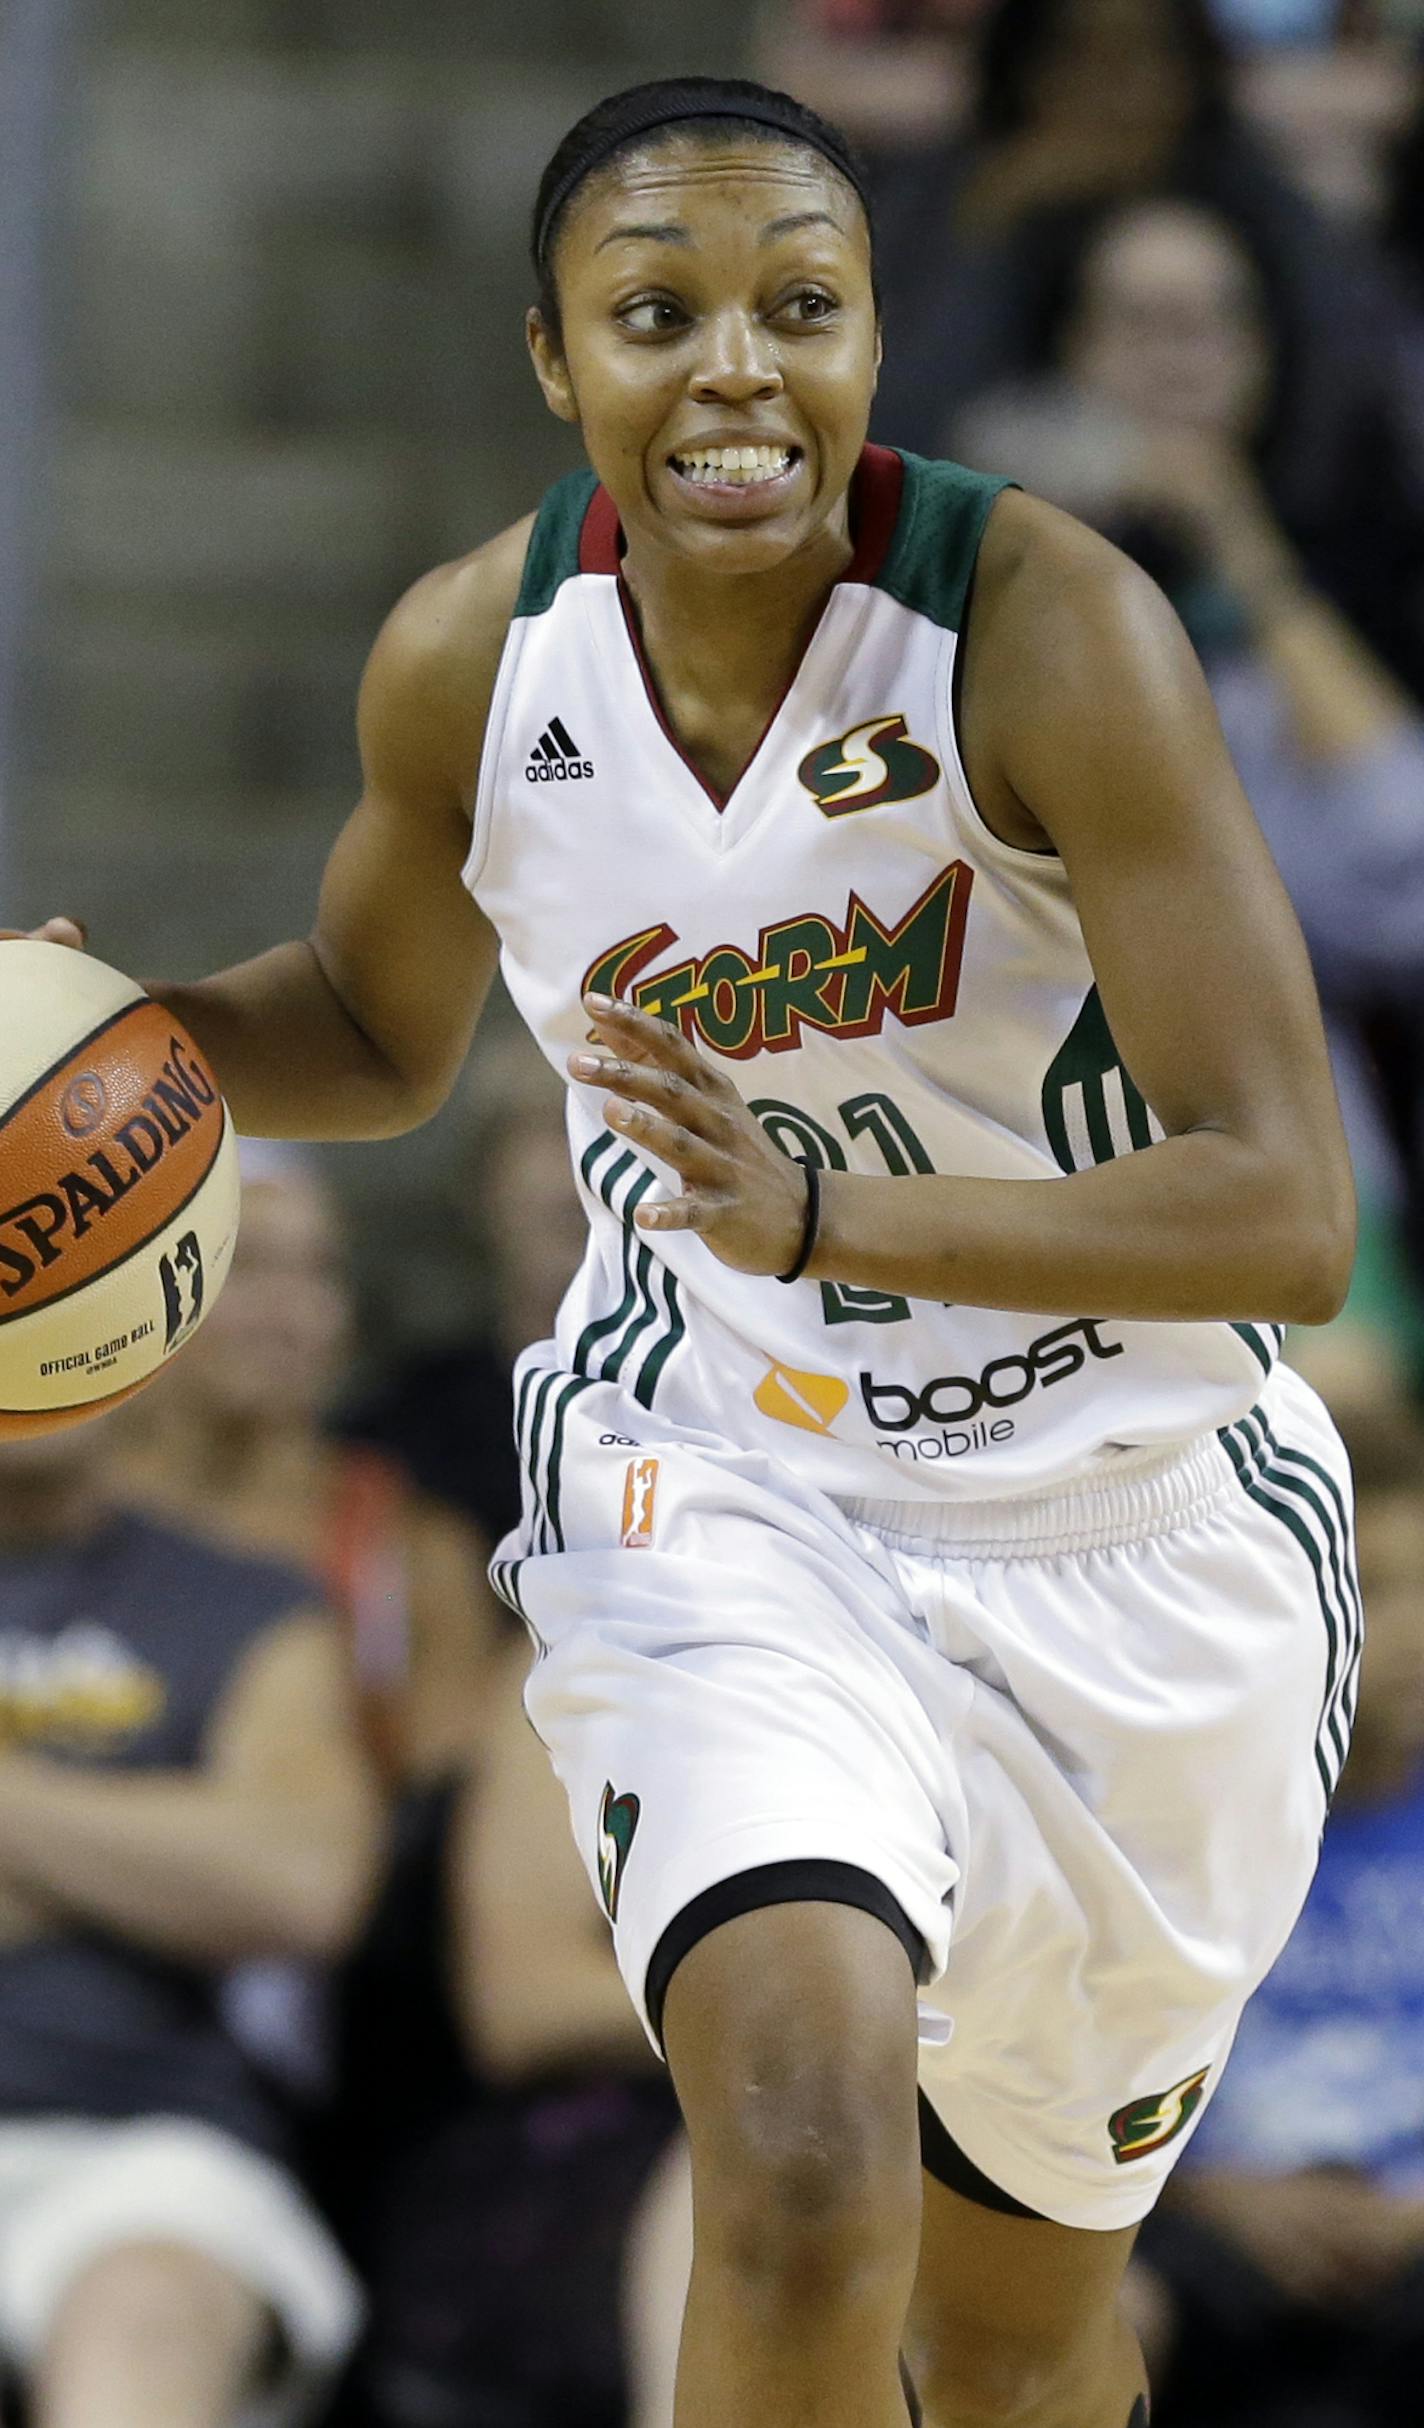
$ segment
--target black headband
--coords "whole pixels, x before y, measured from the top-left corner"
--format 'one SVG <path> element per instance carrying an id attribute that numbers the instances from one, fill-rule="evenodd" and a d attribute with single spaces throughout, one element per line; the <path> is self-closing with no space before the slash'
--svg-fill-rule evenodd
<path id="1" fill-rule="evenodd" d="M 597 148 L 571 166 L 546 199 L 534 233 L 534 259 L 543 271 L 550 232 L 562 208 L 577 186 L 632 140 L 661 128 L 689 120 L 722 119 L 760 124 L 820 153 L 852 187 L 869 217 L 870 206 L 857 165 L 848 151 L 830 136 L 808 128 L 794 104 L 784 104 L 771 91 L 744 100 L 639 96 L 616 122 L 607 127 Z"/>

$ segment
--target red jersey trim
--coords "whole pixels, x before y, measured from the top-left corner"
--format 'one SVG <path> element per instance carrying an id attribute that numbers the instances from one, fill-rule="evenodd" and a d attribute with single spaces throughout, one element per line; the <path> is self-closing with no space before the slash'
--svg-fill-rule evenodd
<path id="1" fill-rule="evenodd" d="M 863 450 L 850 485 L 850 514 L 854 553 L 840 580 L 872 584 L 877 578 L 890 548 L 899 515 L 905 475 L 904 460 L 895 450 L 868 444 Z M 617 576 L 622 555 L 621 532 L 615 505 L 601 484 L 593 491 L 579 534 L 578 572 Z"/>
<path id="2" fill-rule="evenodd" d="M 580 533 L 578 560 L 578 572 L 617 575 L 621 556 L 621 532 L 616 509 L 610 496 L 600 484 L 595 490 L 586 510 Z"/>
<path id="3" fill-rule="evenodd" d="M 899 519 L 905 476 L 904 459 L 894 450 L 868 444 L 863 450 L 850 484 L 849 501 L 854 555 L 838 580 L 873 585 L 885 561 Z M 579 539 L 578 571 L 616 577 L 625 624 L 651 709 L 666 739 L 718 810 L 724 810 L 732 792 L 720 793 L 693 763 L 667 719 L 644 650 L 630 596 L 621 578 L 622 535 L 614 502 L 601 484 L 594 492 L 585 513 Z M 739 784 L 758 756 L 800 670 L 800 660 L 787 685 L 773 707 L 755 747 L 736 780 Z"/>

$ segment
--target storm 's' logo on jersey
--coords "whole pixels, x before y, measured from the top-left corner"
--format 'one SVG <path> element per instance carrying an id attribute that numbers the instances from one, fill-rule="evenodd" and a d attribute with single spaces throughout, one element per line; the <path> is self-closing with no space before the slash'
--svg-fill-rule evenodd
<path id="1" fill-rule="evenodd" d="M 1210 2068 L 1206 2066 L 1161 2094 L 1152 2094 L 1123 2106 L 1109 2119 L 1108 2130 L 1116 2163 L 1123 2164 L 1142 2157 L 1171 2141 L 1182 2131 L 1200 2106 Z"/>
<path id="2" fill-rule="evenodd" d="M 914 799 L 931 789 L 940 779 L 940 767 L 933 755 L 909 738 L 905 718 L 896 712 L 875 717 L 812 749 L 799 764 L 798 778 L 827 816 L 835 817 L 882 803 Z"/>
<path id="3" fill-rule="evenodd" d="M 842 1039 L 877 1036 L 889 1011 L 907 1028 L 948 1018 L 955 1013 L 973 871 L 959 860 L 941 872 L 895 924 L 886 924 L 852 891 L 841 926 L 818 913 L 802 914 L 761 928 L 755 952 L 728 943 L 649 973 L 680 942 L 676 930 L 664 923 L 643 929 L 598 956 L 584 975 L 581 990 L 623 997 L 736 1060 L 796 1048 L 804 1026 Z"/>

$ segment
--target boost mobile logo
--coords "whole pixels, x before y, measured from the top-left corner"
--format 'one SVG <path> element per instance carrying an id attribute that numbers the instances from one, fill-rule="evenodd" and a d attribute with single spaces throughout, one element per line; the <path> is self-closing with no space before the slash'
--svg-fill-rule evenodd
<path id="1" fill-rule="evenodd" d="M 942 1429 L 918 1441 L 888 1441 L 881 1445 L 911 1458 L 952 1456 L 1010 1438 L 1014 1428 L 1007 1417 L 985 1424 L 973 1423 L 986 1411 L 1011 1409 L 1040 1387 L 1047 1388 L 1080 1372 L 1091 1358 L 1104 1361 L 1123 1354 L 1123 1343 L 1105 1340 L 1097 1319 L 1079 1318 L 1054 1328 L 1028 1344 L 1027 1349 L 991 1360 L 977 1376 L 951 1375 L 934 1378 L 918 1390 L 899 1383 L 880 1382 L 863 1370 L 858 1377 L 863 1405 L 871 1421 L 883 1434 L 906 1435 L 918 1426 L 929 1425 Z M 951 1426 L 968 1427 L 968 1431 L 950 1432 Z"/>
<path id="2" fill-rule="evenodd" d="M 849 1386 L 839 1377 L 793 1369 L 783 1364 L 772 1364 L 755 1391 L 753 1402 L 762 1414 L 796 1428 L 823 1435 L 830 1435 L 836 1418 L 842 1413 L 850 1397 Z"/>

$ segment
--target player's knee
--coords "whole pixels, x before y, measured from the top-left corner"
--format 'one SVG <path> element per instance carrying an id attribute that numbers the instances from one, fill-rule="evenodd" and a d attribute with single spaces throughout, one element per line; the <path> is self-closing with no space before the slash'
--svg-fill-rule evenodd
<path id="1" fill-rule="evenodd" d="M 962 2323 L 955 2333 L 920 2356 L 917 2378 L 928 2428 L 953 2423 L 953 2428 L 1076 2428 L 1101 2374 L 1100 2338 L 1059 2339 Z"/>
<path id="2" fill-rule="evenodd" d="M 713 2152 L 693 2155 L 700 2253 L 741 2278 L 749 2293 L 771 2305 L 822 2309 L 862 2297 L 883 2277 L 912 2269 L 919 2224 L 918 2156 L 913 2105 L 905 2115 L 875 2087 L 813 2080 L 768 2090 L 753 2083 L 720 2124 Z"/>

